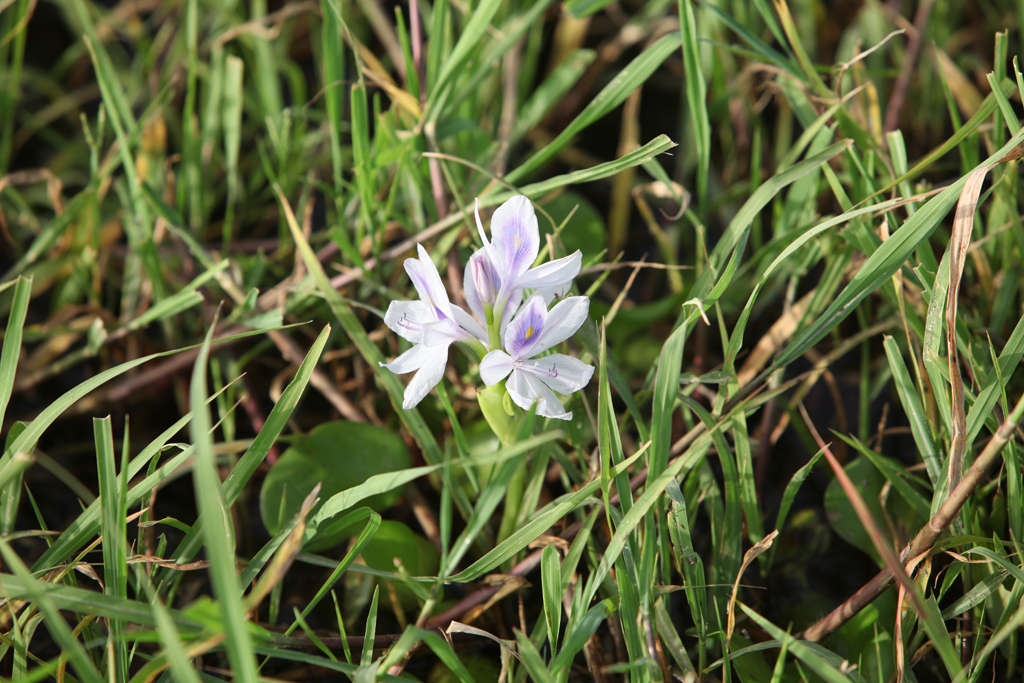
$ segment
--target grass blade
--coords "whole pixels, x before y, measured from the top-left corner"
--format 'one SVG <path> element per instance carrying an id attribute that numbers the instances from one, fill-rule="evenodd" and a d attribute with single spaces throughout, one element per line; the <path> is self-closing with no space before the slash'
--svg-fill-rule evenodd
<path id="1" fill-rule="evenodd" d="M 211 325 L 195 363 L 190 389 L 190 402 L 195 408 L 190 430 L 195 447 L 196 459 L 193 474 L 198 510 L 203 523 L 204 544 L 210 564 L 210 577 L 221 617 L 228 657 L 235 675 L 239 680 L 254 681 L 257 675 L 256 662 L 244 608 L 241 598 L 235 566 L 235 540 L 231 525 L 230 511 L 215 464 L 211 434 L 211 420 L 207 404 L 208 398 L 206 374 L 213 329 Z"/>
<path id="2" fill-rule="evenodd" d="M 591 125 L 621 103 L 635 90 L 642 85 L 670 54 L 680 47 L 681 39 L 677 32 L 663 37 L 656 43 L 642 53 L 621 71 L 557 137 L 520 166 L 508 174 L 506 180 L 513 184 L 539 169 L 580 132 Z"/>

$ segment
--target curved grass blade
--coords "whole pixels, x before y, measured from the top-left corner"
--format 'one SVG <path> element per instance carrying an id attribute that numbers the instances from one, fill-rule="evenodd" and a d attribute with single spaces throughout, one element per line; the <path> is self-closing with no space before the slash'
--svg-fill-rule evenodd
<path id="1" fill-rule="evenodd" d="M 190 428 L 196 456 L 193 474 L 198 511 L 203 523 L 202 533 L 206 552 L 210 565 L 209 574 L 222 622 L 221 627 L 226 636 L 225 645 L 232 669 L 239 680 L 256 680 L 257 670 L 251 637 L 241 597 L 235 566 L 235 540 L 231 524 L 230 509 L 215 465 L 211 432 L 212 424 L 207 404 L 208 398 L 206 374 L 213 330 L 211 325 L 194 366 L 189 395 L 191 405 L 196 406 Z"/>
<path id="2" fill-rule="evenodd" d="M 508 174 L 506 180 L 513 184 L 540 168 L 560 150 L 568 144 L 574 136 L 591 125 L 625 100 L 628 96 L 645 82 L 653 73 L 681 44 L 681 37 L 678 32 L 665 36 L 642 53 L 623 69 L 557 137 L 520 166 Z"/>

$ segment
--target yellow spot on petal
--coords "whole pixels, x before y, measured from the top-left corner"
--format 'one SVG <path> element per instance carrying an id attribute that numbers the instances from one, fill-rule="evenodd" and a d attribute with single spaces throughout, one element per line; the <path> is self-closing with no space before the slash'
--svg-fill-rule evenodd
<path id="1" fill-rule="evenodd" d="M 526 332 L 525 337 L 526 340 L 528 340 L 533 336 L 534 332 L 534 329 L 531 325 Z"/>

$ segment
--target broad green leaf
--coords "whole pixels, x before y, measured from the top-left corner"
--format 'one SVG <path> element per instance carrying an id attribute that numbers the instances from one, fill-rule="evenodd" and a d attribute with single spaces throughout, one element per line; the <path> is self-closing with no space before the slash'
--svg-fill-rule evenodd
<path id="1" fill-rule="evenodd" d="M 264 479 L 260 494 L 260 511 L 264 524 L 270 533 L 275 534 L 299 511 L 305 498 L 317 483 L 321 484 L 320 497 L 325 500 L 341 492 L 364 483 L 373 475 L 404 470 L 411 466 L 411 457 L 401 437 L 391 431 L 373 425 L 343 421 L 336 421 L 320 425 L 285 451 Z M 351 527 L 324 535 L 322 528 L 305 548 L 314 553 L 336 544 L 345 536 L 355 534 L 358 529 Z M 363 504 L 378 512 L 388 509 L 401 496 L 401 489 L 392 489 L 366 499 Z"/>

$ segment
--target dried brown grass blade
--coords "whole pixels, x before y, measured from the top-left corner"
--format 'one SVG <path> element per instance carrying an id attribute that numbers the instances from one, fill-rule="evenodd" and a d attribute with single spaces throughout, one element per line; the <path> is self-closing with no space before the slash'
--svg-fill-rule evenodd
<path id="1" fill-rule="evenodd" d="M 733 586 L 728 609 L 727 628 L 727 641 L 731 639 L 735 625 L 735 607 L 741 578 L 748 567 L 758 556 L 770 548 L 774 540 L 779 534 L 779 530 L 774 530 L 747 550 L 745 554 Z"/>
<path id="2" fill-rule="evenodd" d="M 964 454 L 966 447 L 966 419 L 964 389 L 960 370 L 955 328 L 958 294 L 973 229 L 974 217 L 982 186 L 989 171 L 995 164 L 988 164 L 977 169 L 968 176 L 956 208 L 949 248 L 950 252 L 949 282 L 946 305 L 945 320 L 947 335 L 947 353 L 952 396 L 951 403 L 953 432 L 948 460 L 948 491 L 952 491 L 959 483 L 962 475 Z"/>

